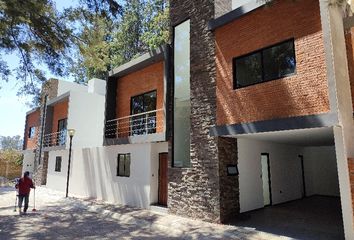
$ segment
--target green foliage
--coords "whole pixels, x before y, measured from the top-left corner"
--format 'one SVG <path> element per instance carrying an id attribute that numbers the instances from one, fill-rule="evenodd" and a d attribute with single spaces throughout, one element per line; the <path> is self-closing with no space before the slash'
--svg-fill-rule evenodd
<path id="1" fill-rule="evenodd" d="M 73 61 L 72 56 L 73 48 L 80 40 L 76 30 L 77 25 L 70 21 L 74 19 L 72 13 L 75 12 L 94 13 L 107 18 L 114 18 L 121 10 L 120 5 L 114 0 L 80 0 L 80 6 L 76 9 L 67 9 L 62 12 L 58 12 L 55 7 L 53 0 L 0 0 L 0 74 L 1 80 L 6 81 L 11 74 L 15 74 L 20 87 L 18 95 L 24 94 L 35 96 L 36 101 L 31 105 L 39 105 L 38 98 L 41 85 L 47 80 L 44 73 L 40 68 L 41 65 L 45 65 L 51 73 L 60 77 L 67 76 L 70 72 Z M 19 66 L 15 69 L 10 69 L 5 60 L 2 58 L 3 54 L 11 54 L 14 53 L 20 58 Z"/>
<path id="2" fill-rule="evenodd" d="M 89 22 L 80 34 L 80 38 L 85 40 L 78 45 L 81 54 L 71 69 L 77 81 L 87 80 L 93 77 L 105 78 L 108 71 L 115 67 L 127 62 L 147 51 L 155 48 L 167 42 L 169 37 L 169 18 L 168 6 L 166 0 L 133 0 L 124 2 L 121 19 L 108 19 L 96 15 L 91 17 Z"/>
<path id="3" fill-rule="evenodd" d="M 4 162 L 18 166 L 22 165 L 23 161 L 23 156 L 18 150 L 12 149 L 7 149 L 5 150 L 0 150 L 0 159 L 3 163 Z"/>

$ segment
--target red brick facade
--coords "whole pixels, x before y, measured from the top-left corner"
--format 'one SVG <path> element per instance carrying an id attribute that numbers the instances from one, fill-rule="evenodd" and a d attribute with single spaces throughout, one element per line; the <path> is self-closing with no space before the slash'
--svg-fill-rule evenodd
<path id="1" fill-rule="evenodd" d="M 68 100 L 66 100 L 66 101 L 58 103 L 53 106 L 53 117 L 52 128 L 52 132 L 57 132 L 58 130 L 58 122 L 59 120 L 67 118 L 68 114 Z"/>
<path id="2" fill-rule="evenodd" d="M 352 97 L 352 103 L 354 109 L 354 102 L 353 98 L 354 94 L 354 47 L 353 43 L 354 41 L 354 28 L 350 28 L 352 29 L 346 31 L 345 36 L 347 53 L 348 65 L 348 69 L 350 82 Z"/>
<path id="3" fill-rule="evenodd" d="M 349 158 L 348 161 L 349 172 L 351 188 L 352 204 L 354 210 L 354 160 L 353 158 Z"/>
<path id="4" fill-rule="evenodd" d="M 25 130 L 24 137 L 24 144 L 23 149 L 26 150 L 31 150 L 36 149 L 40 123 L 40 111 L 38 108 L 37 110 L 27 115 L 26 118 Z M 35 127 L 35 131 L 34 136 L 35 137 L 29 138 L 29 130 L 31 127 Z"/>
<path id="5" fill-rule="evenodd" d="M 328 85 L 326 77 L 324 48 L 318 0 L 300 0 L 295 2 L 289 1 L 279 1 L 270 6 L 259 9 L 215 30 L 216 44 L 217 92 L 217 125 L 239 123 L 307 115 L 324 113 L 329 111 Z M 235 90 L 233 88 L 232 58 L 237 57 L 291 38 L 295 38 L 295 50 L 297 66 L 295 75 Z"/>
<path id="6" fill-rule="evenodd" d="M 157 94 L 157 98 L 156 109 L 163 109 L 164 93 L 164 62 L 160 61 L 138 71 L 134 72 L 122 77 L 117 80 L 116 109 L 116 117 L 119 118 L 125 117 L 131 115 L 131 97 L 155 90 Z M 157 132 L 162 132 L 163 128 L 163 113 L 158 111 L 157 116 Z M 119 128 L 122 129 L 128 129 L 130 126 L 124 126 L 120 125 Z"/>

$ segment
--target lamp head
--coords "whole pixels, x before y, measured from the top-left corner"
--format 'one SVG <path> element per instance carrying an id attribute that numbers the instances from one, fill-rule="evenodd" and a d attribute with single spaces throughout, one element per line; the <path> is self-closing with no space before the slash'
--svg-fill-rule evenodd
<path id="1" fill-rule="evenodd" d="M 71 137 L 73 137 L 75 133 L 75 129 L 68 129 L 67 132 L 68 130 L 68 135 Z"/>

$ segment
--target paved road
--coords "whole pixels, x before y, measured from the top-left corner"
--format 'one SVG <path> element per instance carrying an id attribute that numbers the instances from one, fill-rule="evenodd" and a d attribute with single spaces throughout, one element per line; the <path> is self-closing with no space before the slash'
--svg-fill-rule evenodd
<path id="1" fill-rule="evenodd" d="M 227 239 L 249 239 L 253 240 L 272 239 L 289 239 L 284 237 L 240 227 L 206 223 L 201 221 L 193 220 L 166 214 L 161 214 L 135 208 L 118 205 L 114 205 L 72 198 L 65 199 L 62 193 L 40 187 L 36 191 L 36 212 L 31 211 L 34 206 L 30 206 L 30 212 L 25 216 L 19 216 L 18 212 L 14 212 L 14 203 L 16 194 L 13 188 L 8 188 L 2 187 L 0 190 L 0 239 L 111 239 Z M 33 203 L 33 192 L 30 199 Z"/>

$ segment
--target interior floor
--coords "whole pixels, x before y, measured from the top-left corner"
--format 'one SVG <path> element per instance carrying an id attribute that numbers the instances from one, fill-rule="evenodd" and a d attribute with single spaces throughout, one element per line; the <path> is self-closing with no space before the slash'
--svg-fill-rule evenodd
<path id="1" fill-rule="evenodd" d="M 237 218 L 231 220 L 230 224 L 238 226 L 254 228 L 261 231 L 277 234 L 297 239 L 307 239 L 311 240 L 320 239 L 344 239 L 344 234 L 341 209 L 340 198 L 336 197 L 316 196 L 312 196 L 303 199 L 277 205 L 266 207 L 262 209 L 240 214 Z"/>

